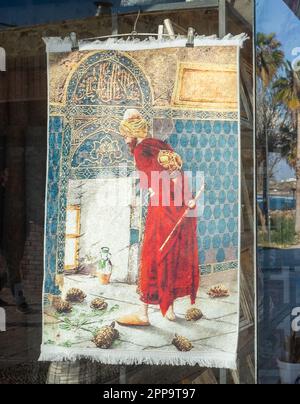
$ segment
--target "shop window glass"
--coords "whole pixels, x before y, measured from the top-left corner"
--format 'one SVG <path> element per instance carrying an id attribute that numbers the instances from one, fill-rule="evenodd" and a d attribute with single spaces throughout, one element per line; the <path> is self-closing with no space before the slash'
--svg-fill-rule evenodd
<path id="1" fill-rule="evenodd" d="M 300 103 L 299 42 L 300 34 L 299 1 L 267 0 L 256 0 L 256 57 L 257 79 L 257 117 L 256 140 L 257 179 L 258 253 L 258 322 L 259 383 L 296 383 L 300 374 L 300 368 L 296 365 L 300 360 L 300 345 L 298 319 L 300 301 L 299 296 L 300 277 L 299 273 L 300 253 L 300 216 L 299 203 L 300 199 L 299 158 L 300 124 L 299 113 Z"/>
<path id="2" fill-rule="evenodd" d="M 75 31 L 80 39 L 108 35 L 114 32 L 127 33 L 132 31 L 137 18 L 138 9 L 142 10 L 137 27 L 138 32 L 157 33 L 159 24 L 168 18 L 172 20 L 176 33 L 186 35 L 188 26 L 193 26 L 200 35 L 218 35 L 220 26 L 219 10 L 209 2 L 207 7 L 193 9 L 193 2 L 153 0 L 114 0 L 111 6 L 96 5 L 91 0 L 24 0 L 2 0 L 0 6 L 0 58 L 5 54 L 5 64 L 0 60 L 0 279 L 0 305 L 4 306 L 7 316 L 7 331 L 0 334 L 0 383 L 117 383 L 121 382 L 136 383 L 253 383 L 255 378 L 254 333 L 254 231 L 253 182 L 253 118 L 252 1 L 227 2 L 228 11 L 222 22 L 223 29 L 234 34 L 247 33 L 250 38 L 242 52 L 241 85 L 242 107 L 242 191 L 243 197 L 242 212 L 243 216 L 242 235 L 242 292 L 239 359 L 239 368 L 237 372 L 225 372 L 194 367 L 165 367 L 143 366 L 132 367 L 104 366 L 86 361 L 60 364 L 38 363 L 42 333 L 42 293 L 44 257 L 44 238 L 45 194 L 47 151 L 47 65 L 45 47 L 42 38 L 46 33 L 50 36 L 66 36 Z M 78 258 L 78 239 L 83 231 L 79 227 L 81 211 L 73 200 L 67 210 L 66 244 L 68 252 L 64 267 L 69 274 L 81 264 Z M 236 244 L 238 236 L 235 232 L 232 237 L 225 237 L 225 245 Z M 236 168 L 230 164 L 230 155 L 227 155 L 225 165 L 231 173 Z M 140 235 L 131 230 L 130 239 L 138 240 Z M 262 211 L 264 217 L 264 195 L 260 192 Z M 6 275 L 8 271 L 13 290 L 9 289 Z M 149 6 L 156 6 L 155 12 L 147 12 Z M 217 152 L 212 157 L 217 161 L 222 158 Z M 220 192 L 220 203 L 228 197 Z M 220 232 L 224 231 L 225 221 L 220 223 Z M 221 186 L 216 180 L 211 186 L 217 188 Z M 288 226 L 280 230 L 290 235 Z M 217 237 L 213 242 L 217 245 L 221 242 Z M 283 203 L 294 203 L 289 198 Z M 202 156 L 200 151 L 197 159 L 201 160 Z M 195 127 L 196 133 L 203 129 Z M 224 214 L 230 216 L 225 207 Z M 212 163 L 212 173 L 216 169 Z M 29 321 L 24 321 L 25 314 Z"/>

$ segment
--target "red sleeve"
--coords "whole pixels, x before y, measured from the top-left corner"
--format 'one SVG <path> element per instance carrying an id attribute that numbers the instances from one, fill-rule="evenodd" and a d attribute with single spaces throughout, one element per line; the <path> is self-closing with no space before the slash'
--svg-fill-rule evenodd
<path id="1" fill-rule="evenodd" d="M 164 169 L 161 166 L 158 161 L 158 155 L 161 150 L 168 150 L 172 151 L 173 149 L 166 143 L 157 139 L 146 139 L 138 145 L 135 150 L 134 155 L 137 169 L 140 175 L 140 187 L 144 189 L 148 189 L 151 185 L 151 175 L 152 171 L 156 171 L 160 172 Z"/>

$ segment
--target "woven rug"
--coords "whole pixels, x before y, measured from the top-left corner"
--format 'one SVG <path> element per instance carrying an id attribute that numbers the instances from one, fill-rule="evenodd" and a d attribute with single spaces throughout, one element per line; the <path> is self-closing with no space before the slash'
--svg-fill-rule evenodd
<path id="1" fill-rule="evenodd" d="M 70 39 L 46 38 L 48 57 L 49 97 L 48 176 L 46 204 L 44 306 L 44 327 L 41 360 L 54 361 L 89 359 L 107 364 L 199 365 L 204 367 L 235 368 L 239 325 L 240 213 L 240 135 L 239 54 L 246 35 L 228 36 L 221 40 L 214 38 L 196 38 L 194 47 L 186 47 L 186 39 L 180 38 L 173 41 L 81 41 L 78 50 L 71 50 Z"/>

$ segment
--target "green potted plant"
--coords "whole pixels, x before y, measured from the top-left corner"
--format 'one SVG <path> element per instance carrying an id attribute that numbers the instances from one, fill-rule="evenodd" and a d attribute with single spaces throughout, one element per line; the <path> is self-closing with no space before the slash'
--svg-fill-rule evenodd
<path id="1" fill-rule="evenodd" d="M 112 273 L 113 266 L 111 260 L 111 254 L 109 248 L 105 247 L 101 247 L 101 257 L 98 266 L 97 274 L 99 280 L 102 285 L 108 285 L 110 282 L 110 280 Z"/>

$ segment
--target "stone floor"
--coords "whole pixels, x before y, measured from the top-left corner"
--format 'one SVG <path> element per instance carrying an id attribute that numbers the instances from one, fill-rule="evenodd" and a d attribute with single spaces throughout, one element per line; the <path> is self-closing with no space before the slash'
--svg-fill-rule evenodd
<path id="1" fill-rule="evenodd" d="M 213 279 L 206 277 L 202 278 L 201 291 L 197 300 L 197 306 L 201 308 L 206 317 L 198 323 L 189 323 L 184 320 L 185 309 L 190 306 L 187 298 L 176 302 L 177 323 L 171 323 L 163 319 L 157 307 L 152 307 L 150 314 L 152 326 L 143 330 L 118 327 L 121 334 L 121 341 L 117 343 L 123 349 L 151 349 L 174 350 L 170 343 L 175 333 L 190 334 L 195 346 L 201 350 L 222 351 L 231 352 L 235 335 L 237 316 L 236 311 L 237 291 L 236 274 L 226 275 Z M 123 284 L 104 286 L 99 285 L 97 279 L 78 276 L 67 277 L 66 284 L 67 289 L 74 286 L 84 289 L 88 295 L 85 304 L 75 306 L 73 315 L 59 319 L 53 317 L 55 313 L 49 311 L 46 320 L 49 324 L 45 329 L 50 343 L 52 338 L 56 344 L 68 347 L 74 343 L 78 346 L 94 346 L 91 342 L 91 333 L 103 325 L 108 324 L 121 314 L 138 308 L 140 303 L 135 291 L 136 287 Z M 40 353 L 42 333 L 41 293 L 26 293 L 33 312 L 29 315 L 23 315 L 17 312 L 9 290 L 3 290 L 0 297 L 9 302 L 10 306 L 6 308 L 7 318 L 7 331 L 0 334 L 0 383 L 45 383 L 49 364 L 36 363 Z M 163 367 L 139 366 L 133 368 L 133 381 L 139 383 L 149 379 L 157 382 L 162 379 L 174 383 L 186 377 L 189 372 L 199 373 L 199 368 L 175 367 L 177 368 Z M 230 285 L 231 296 L 227 299 L 215 300 L 210 300 L 206 294 L 210 286 L 219 282 Z M 96 296 L 103 296 L 109 304 L 108 310 L 101 315 L 90 312 L 89 303 Z M 118 373 L 118 367 L 107 367 L 99 366 L 99 371 L 106 374 L 109 368 Z M 67 328 L 66 319 L 70 320 Z M 85 327 L 88 331 L 80 329 Z M 76 331 L 71 333 L 68 329 Z"/>
<path id="2" fill-rule="evenodd" d="M 197 322 L 187 322 L 184 317 L 187 309 L 191 306 L 188 298 L 180 299 L 175 303 L 175 310 L 177 317 L 177 321 L 173 323 L 163 318 L 158 308 L 154 306 L 150 308 L 150 316 L 151 326 L 142 328 L 117 326 L 121 337 L 115 348 L 122 350 L 144 350 L 177 351 L 171 343 L 175 334 L 188 337 L 193 343 L 195 350 L 215 353 L 219 352 L 234 353 L 236 348 L 237 328 L 238 287 L 237 282 L 230 280 L 226 285 L 230 290 L 230 297 L 213 300 L 206 294 L 211 285 L 202 283 L 196 304 L 203 312 L 204 318 Z M 66 277 L 65 290 L 74 287 L 82 289 L 87 295 L 86 301 L 81 304 L 75 305 L 72 314 L 57 316 L 50 307 L 46 308 L 45 343 L 65 347 L 80 347 L 93 348 L 94 346 L 91 341 L 94 332 L 102 326 L 109 324 L 123 314 L 137 312 L 140 306 L 139 298 L 136 292 L 136 286 L 118 283 L 105 286 L 99 284 L 97 278 L 79 275 Z M 108 303 L 108 309 L 103 313 L 90 310 L 90 302 L 96 297 L 103 297 Z"/>

